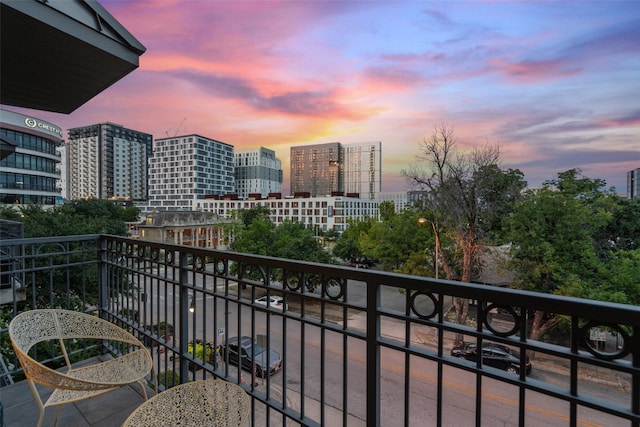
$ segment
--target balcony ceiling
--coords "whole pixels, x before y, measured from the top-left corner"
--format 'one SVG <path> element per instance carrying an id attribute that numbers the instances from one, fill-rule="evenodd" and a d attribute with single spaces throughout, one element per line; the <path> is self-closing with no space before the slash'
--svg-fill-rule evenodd
<path id="1" fill-rule="evenodd" d="M 62 0 L 0 0 L 0 103 L 8 105 L 61 113 L 70 113 L 138 67 L 139 57 L 147 49 L 139 42 L 95 0 L 66 1 Z"/>

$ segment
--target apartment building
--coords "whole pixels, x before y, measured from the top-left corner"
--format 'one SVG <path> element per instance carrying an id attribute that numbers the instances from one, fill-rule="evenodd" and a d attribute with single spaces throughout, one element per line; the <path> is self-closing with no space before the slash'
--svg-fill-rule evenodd
<path id="1" fill-rule="evenodd" d="M 235 152 L 235 192 L 240 199 L 247 199 L 251 195 L 259 195 L 264 198 L 270 193 L 278 193 L 282 192 L 283 174 L 281 162 L 278 158 L 277 160 L 275 151 L 263 147 L 257 149 L 238 151 Z"/>
<path id="2" fill-rule="evenodd" d="M 313 197 L 328 195 L 335 192 L 344 192 L 342 164 L 343 160 L 341 146 L 337 141 L 333 143 L 319 144 L 291 147 L 290 152 L 290 172 L 291 194 L 307 192 Z"/>
<path id="3" fill-rule="evenodd" d="M 381 191 L 382 169 L 381 142 L 368 142 L 348 144 L 342 144 L 343 158 L 343 172 L 344 192 L 348 194 L 359 194 L 361 198 L 375 199 Z"/>
<path id="4" fill-rule="evenodd" d="M 348 144 L 334 143 L 318 144 L 291 147 L 290 156 L 290 169 L 291 191 L 292 195 L 299 193 L 310 193 L 312 197 L 327 195 L 335 193 L 357 194 L 359 198 L 375 199 L 377 193 L 381 192 L 381 178 L 382 174 L 381 157 L 381 142 L 368 142 Z"/>
<path id="5" fill-rule="evenodd" d="M 627 172 L 627 198 L 629 199 L 640 198 L 640 168 L 633 170 Z"/>
<path id="6" fill-rule="evenodd" d="M 234 146 L 195 134 L 157 139 L 149 163 L 149 195 L 148 202 L 143 206 L 139 206 L 144 213 L 155 210 L 191 210 L 193 201 L 209 195 L 221 195 L 235 193 L 235 169 Z"/>
<path id="7" fill-rule="evenodd" d="M 284 197 L 280 194 L 271 194 L 266 199 L 240 200 L 229 197 L 215 197 L 194 201 L 194 209 L 214 213 L 223 218 L 232 218 L 235 212 L 245 209 L 250 209 L 257 206 L 265 206 L 269 208 L 271 221 L 278 225 L 286 221 L 302 224 L 307 228 L 322 231 L 335 230 L 341 233 L 348 227 L 348 219 L 360 220 L 379 217 L 379 201 L 342 196 L 294 197 Z"/>
<path id="8" fill-rule="evenodd" d="M 70 199 L 75 199 L 88 197 L 121 200 L 145 200 L 148 194 L 147 175 L 147 162 L 152 152 L 153 143 L 152 135 L 111 123 L 103 123 L 70 129 L 66 149 L 67 192 Z"/>
<path id="9" fill-rule="evenodd" d="M 32 116 L 25 115 L 6 110 L 0 110 L 0 139 L 1 143 L 0 168 L 0 202 L 8 204 L 25 204 L 30 203 L 44 205 L 53 205 L 57 203 L 62 203 L 61 190 L 59 186 L 61 159 L 57 149 L 63 142 L 61 128 Z"/>

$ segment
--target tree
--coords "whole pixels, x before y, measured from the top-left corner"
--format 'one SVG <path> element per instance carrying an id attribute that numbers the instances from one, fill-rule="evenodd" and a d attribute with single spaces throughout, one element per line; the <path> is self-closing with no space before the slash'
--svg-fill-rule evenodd
<path id="1" fill-rule="evenodd" d="M 314 235 L 313 231 L 299 224 L 287 221 L 276 227 L 268 218 L 260 217 L 255 217 L 250 225 L 238 232 L 234 241 L 231 246 L 232 250 L 245 253 L 283 258 L 325 263 L 331 262 L 331 255 L 324 250 Z"/>
<path id="2" fill-rule="evenodd" d="M 425 265 L 434 265 L 430 262 L 424 262 L 428 259 L 432 259 L 431 254 L 427 252 L 427 248 L 432 246 L 433 236 L 430 229 L 426 230 L 418 226 L 419 214 L 413 210 L 406 210 L 398 214 L 395 214 L 386 221 L 373 223 L 367 233 L 359 236 L 360 247 L 363 254 L 379 263 L 382 269 L 398 272 L 420 272 L 424 277 L 432 272 L 431 268 L 425 271 Z M 411 259 L 415 261 L 421 259 L 422 269 L 417 268 L 417 264 L 412 266 L 406 262 Z"/>
<path id="3" fill-rule="evenodd" d="M 606 181 L 599 179 L 591 179 L 582 175 L 582 170 L 575 168 L 557 174 L 557 178 L 552 180 L 548 180 L 543 183 L 543 187 L 556 189 L 564 194 L 588 201 L 600 197 L 604 194 L 604 189 L 606 186 Z M 610 194 L 615 195 L 612 189 Z"/>
<path id="4" fill-rule="evenodd" d="M 342 237 L 337 240 L 336 244 L 332 250 L 333 255 L 343 260 L 348 263 L 356 263 L 363 258 L 359 248 L 358 241 L 352 238 L 346 237 Z"/>
<path id="5" fill-rule="evenodd" d="M 527 184 L 521 171 L 516 169 L 501 170 L 496 163 L 479 169 L 476 177 L 480 183 L 481 195 L 478 202 L 482 213 L 479 219 L 482 232 L 486 244 L 495 245 L 500 245 L 510 242 L 506 233 L 505 222 L 515 206 L 515 202 L 521 199 Z"/>
<path id="6" fill-rule="evenodd" d="M 384 201 L 379 205 L 380 219 L 382 222 L 387 221 L 392 218 L 395 214 L 395 206 L 393 202 L 389 201 Z"/>
<path id="7" fill-rule="evenodd" d="M 603 280 L 596 286 L 589 289 L 589 294 L 584 295 L 584 297 L 594 299 L 633 305 L 640 305 L 640 249 L 634 250 L 622 250 L 616 251 L 616 256 L 607 262 L 603 264 L 602 276 Z"/>
<path id="8" fill-rule="evenodd" d="M 360 242 L 361 236 L 366 236 L 375 222 L 372 218 L 367 218 L 362 220 L 358 220 L 348 219 L 348 227 L 344 230 L 342 234 L 338 239 L 332 251 L 333 255 L 350 263 L 363 263 L 367 264 L 372 263 L 362 252 L 360 246 Z"/>
<path id="9" fill-rule="evenodd" d="M 434 232 L 438 234 L 438 241 L 442 240 L 442 232 L 446 233 L 458 250 L 453 252 L 459 258 L 451 261 L 446 253 L 441 253 L 441 260 L 446 278 L 470 282 L 473 272 L 479 268 L 479 248 L 486 231 L 497 221 L 499 210 L 505 211 L 514 197 L 504 198 L 495 192 L 495 183 L 500 183 L 511 196 L 515 196 L 525 185 L 520 171 L 502 172 L 498 166 L 500 155 L 499 145 L 486 145 L 468 152 L 456 151 L 456 138 L 453 129 L 445 125 L 436 126 L 433 135 L 422 142 L 421 147 L 420 163 L 404 170 L 403 174 L 413 186 L 423 190 L 427 193 L 424 203 L 428 218 L 434 223 L 438 222 L 438 227 L 434 227 Z M 464 298 L 455 298 L 456 321 L 461 324 L 466 323 L 468 312 L 468 300 Z M 462 335 L 457 335 L 456 342 L 462 341 Z M 450 268 L 457 265 L 456 271 Z"/>
<path id="10" fill-rule="evenodd" d="M 76 200 L 46 209 L 41 205 L 30 204 L 22 206 L 3 206 L 0 210 L 0 218 L 24 222 L 24 234 L 26 238 L 104 233 L 108 234 L 125 235 L 127 231 L 124 221 L 134 221 L 138 215 L 138 208 L 123 208 L 107 200 L 90 199 L 86 200 Z M 61 305 L 71 299 L 80 304 L 79 295 L 84 293 L 87 303 L 96 304 L 98 297 L 98 277 L 96 265 L 69 270 L 70 277 L 65 277 L 65 271 L 61 270 L 52 271 L 52 289 L 49 281 L 37 282 L 27 288 L 27 292 L 36 291 L 33 297 L 39 300 L 46 300 L 46 306 L 52 302 L 48 298 L 53 298 L 54 305 Z M 70 254 L 65 262 L 71 262 L 78 256 L 77 262 L 81 261 L 82 254 Z M 78 283 L 84 283 L 85 289 L 75 289 Z M 83 279 L 76 279 L 75 275 L 82 275 Z M 44 245 L 42 250 L 46 250 Z"/>
<path id="11" fill-rule="evenodd" d="M 604 260 L 609 260 L 615 257 L 618 251 L 635 250 L 640 249 L 640 199 L 624 199 L 616 197 L 610 197 L 606 199 L 612 203 L 611 210 L 612 218 L 605 228 L 604 226 L 595 237 L 598 242 L 599 256 Z"/>
<path id="12" fill-rule="evenodd" d="M 313 230 L 306 228 L 300 224 L 286 221 L 275 229 L 275 238 L 272 247 L 272 256 L 291 259 L 302 260 L 321 263 L 331 263 L 332 258 L 329 252 L 325 251 L 319 241 L 315 236 Z"/>
<path id="13" fill-rule="evenodd" d="M 41 205 L 29 204 L 21 206 L 4 206 L 0 212 L 0 218 L 24 222 L 25 237 L 40 237 L 105 233 L 103 234 L 126 235 L 127 230 L 125 222 L 135 221 L 139 214 L 139 209 L 134 207 L 124 208 L 108 200 L 96 199 L 80 199 L 46 209 Z"/>
<path id="14" fill-rule="evenodd" d="M 249 209 L 241 209 L 239 212 L 239 217 L 246 228 L 251 225 L 255 219 L 268 219 L 271 212 L 268 206 L 257 205 Z"/>
<path id="15" fill-rule="evenodd" d="M 275 225 L 267 218 L 259 218 L 255 217 L 253 221 L 242 229 L 237 231 L 234 240 L 231 245 L 232 250 L 240 252 L 267 256 L 271 255 L 270 247 L 275 238 Z"/>
<path id="16" fill-rule="evenodd" d="M 594 212 L 573 190 L 567 193 L 545 185 L 543 188 L 528 191 L 523 199 L 516 204 L 515 210 L 509 219 L 510 229 L 513 245 L 511 268 L 516 274 L 514 287 L 534 291 L 569 296 L 584 297 L 592 293 L 602 278 L 602 264 L 596 255 L 592 234 L 601 224 L 606 224 L 610 215 L 605 211 Z M 534 313 L 530 335 L 530 339 L 538 339 L 560 321 L 558 317 L 538 310 Z"/>

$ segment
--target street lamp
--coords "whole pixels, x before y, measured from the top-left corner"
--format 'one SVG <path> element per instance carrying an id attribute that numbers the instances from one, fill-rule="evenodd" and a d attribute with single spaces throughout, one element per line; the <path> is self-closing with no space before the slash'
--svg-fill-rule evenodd
<path id="1" fill-rule="evenodd" d="M 438 231 L 437 222 L 429 221 L 422 217 L 418 219 L 418 225 L 423 226 L 429 222 L 430 222 L 433 230 L 436 242 L 435 253 L 435 278 L 438 279 L 439 277 L 439 249 L 440 245 Z"/>

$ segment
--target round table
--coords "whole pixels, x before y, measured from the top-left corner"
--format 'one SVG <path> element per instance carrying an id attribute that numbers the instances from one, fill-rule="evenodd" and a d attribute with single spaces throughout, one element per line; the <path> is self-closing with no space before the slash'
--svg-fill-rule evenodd
<path id="1" fill-rule="evenodd" d="M 209 379 L 190 382 L 170 388 L 149 399 L 136 409 L 125 421 L 122 425 L 131 427 L 146 426 L 239 426 L 243 424 L 249 413 L 250 407 L 250 398 L 243 388 L 235 384 L 222 380 Z"/>

